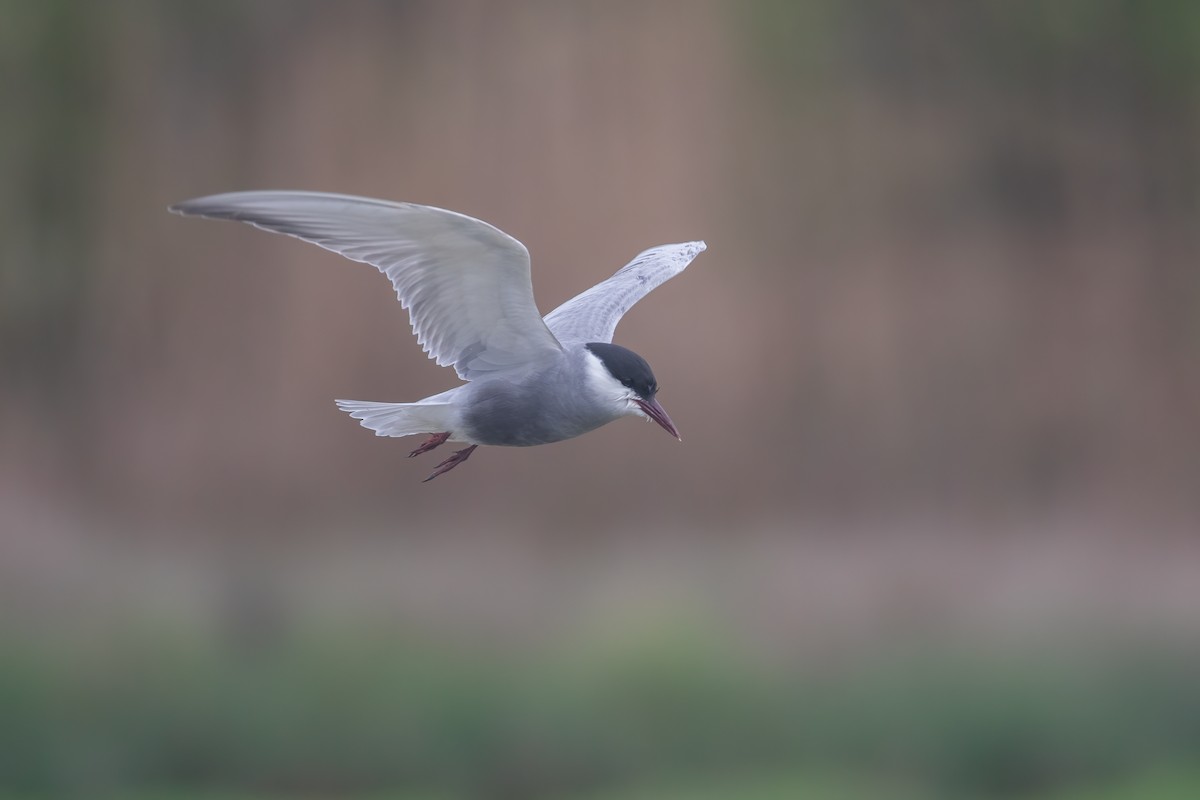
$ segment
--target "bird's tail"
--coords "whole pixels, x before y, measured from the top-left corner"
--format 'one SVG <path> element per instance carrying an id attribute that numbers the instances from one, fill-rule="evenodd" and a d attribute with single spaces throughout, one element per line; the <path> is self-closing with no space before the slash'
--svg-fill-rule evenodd
<path id="1" fill-rule="evenodd" d="M 451 431 L 451 403 L 384 403 L 348 400 L 335 400 L 338 408 L 361 421 L 362 426 L 374 431 L 377 436 L 398 437 L 416 434 Z"/>

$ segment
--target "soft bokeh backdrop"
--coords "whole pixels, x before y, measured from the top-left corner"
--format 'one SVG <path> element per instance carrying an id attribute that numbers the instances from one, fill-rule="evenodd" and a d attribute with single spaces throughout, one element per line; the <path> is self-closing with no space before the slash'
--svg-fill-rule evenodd
<path id="1" fill-rule="evenodd" d="M 911 1 L 393 2 L 0 0 L 0 796 L 528 798 L 1180 798 L 1200 795 L 1200 124 L 1200 5 L 1177 0 Z M 538 303 L 547 311 L 657 243 L 706 238 L 709 251 L 625 318 L 616 339 L 653 363 L 684 443 L 630 420 L 549 448 L 479 451 L 465 468 L 423 485 L 437 454 L 409 462 L 410 442 L 376 439 L 333 408 L 332 397 L 405 401 L 450 387 L 454 376 L 426 361 L 385 281 L 372 270 L 279 236 L 166 214 L 171 201 L 252 187 L 317 189 L 436 204 L 489 220 L 529 246 Z"/>

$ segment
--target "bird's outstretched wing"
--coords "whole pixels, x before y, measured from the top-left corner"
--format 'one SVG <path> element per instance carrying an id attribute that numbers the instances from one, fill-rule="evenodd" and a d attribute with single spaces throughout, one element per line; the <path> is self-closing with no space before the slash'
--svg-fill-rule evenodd
<path id="1" fill-rule="evenodd" d="M 543 321 L 533 298 L 528 251 L 520 242 L 491 225 L 458 213 L 427 206 L 324 193 L 281 191 L 256 191 L 222 194 L 185 201 L 170 208 L 175 213 L 246 222 L 259 228 L 300 238 L 350 259 L 374 265 L 390 279 L 403 306 L 409 310 L 414 333 L 425 351 L 441 366 L 453 366 L 461 378 L 468 381 L 484 375 L 531 369 L 562 352 L 559 343 Z"/>
<path id="2" fill-rule="evenodd" d="M 707 248 L 703 241 L 664 245 L 644 251 L 608 279 L 565 302 L 545 317 L 546 324 L 561 343 L 611 342 L 618 322 L 630 308 L 655 288 L 684 270 L 698 254 Z"/>

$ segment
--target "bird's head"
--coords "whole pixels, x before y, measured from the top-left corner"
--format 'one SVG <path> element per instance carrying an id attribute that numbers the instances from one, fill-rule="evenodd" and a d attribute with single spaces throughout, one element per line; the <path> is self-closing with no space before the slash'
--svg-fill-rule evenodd
<path id="1" fill-rule="evenodd" d="M 648 363 L 640 356 L 628 349 L 608 343 L 590 343 L 586 345 L 589 356 L 587 365 L 589 382 L 594 391 L 606 402 L 610 403 L 618 414 L 642 417 L 655 422 L 674 437 L 681 440 L 679 433 L 666 411 L 656 399 L 658 384 Z"/>

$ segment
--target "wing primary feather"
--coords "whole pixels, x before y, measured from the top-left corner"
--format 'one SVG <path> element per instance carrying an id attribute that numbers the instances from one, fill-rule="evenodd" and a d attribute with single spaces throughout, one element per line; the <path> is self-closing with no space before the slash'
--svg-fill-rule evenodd
<path id="1" fill-rule="evenodd" d="M 630 308 L 656 288 L 685 269 L 707 246 L 703 240 L 683 243 L 663 245 L 644 251 L 606 280 L 565 302 L 545 317 L 545 321 L 554 335 L 563 343 L 611 342 L 618 322 Z"/>
<path id="2" fill-rule="evenodd" d="M 419 345 L 441 366 L 453 366 L 465 381 L 489 374 L 532 369 L 561 354 L 561 346 L 542 319 L 533 298 L 528 251 L 518 240 L 489 224 L 459 213 L 429 206 L 315 192 L 257 191 L 222 194 L 185 201 L 169 207 L 174 213 L 245 222 L 258 228 L 298 238 L 356 261 L 373 265 L 389 278 L 403 307 L 408 310 Z"/>

